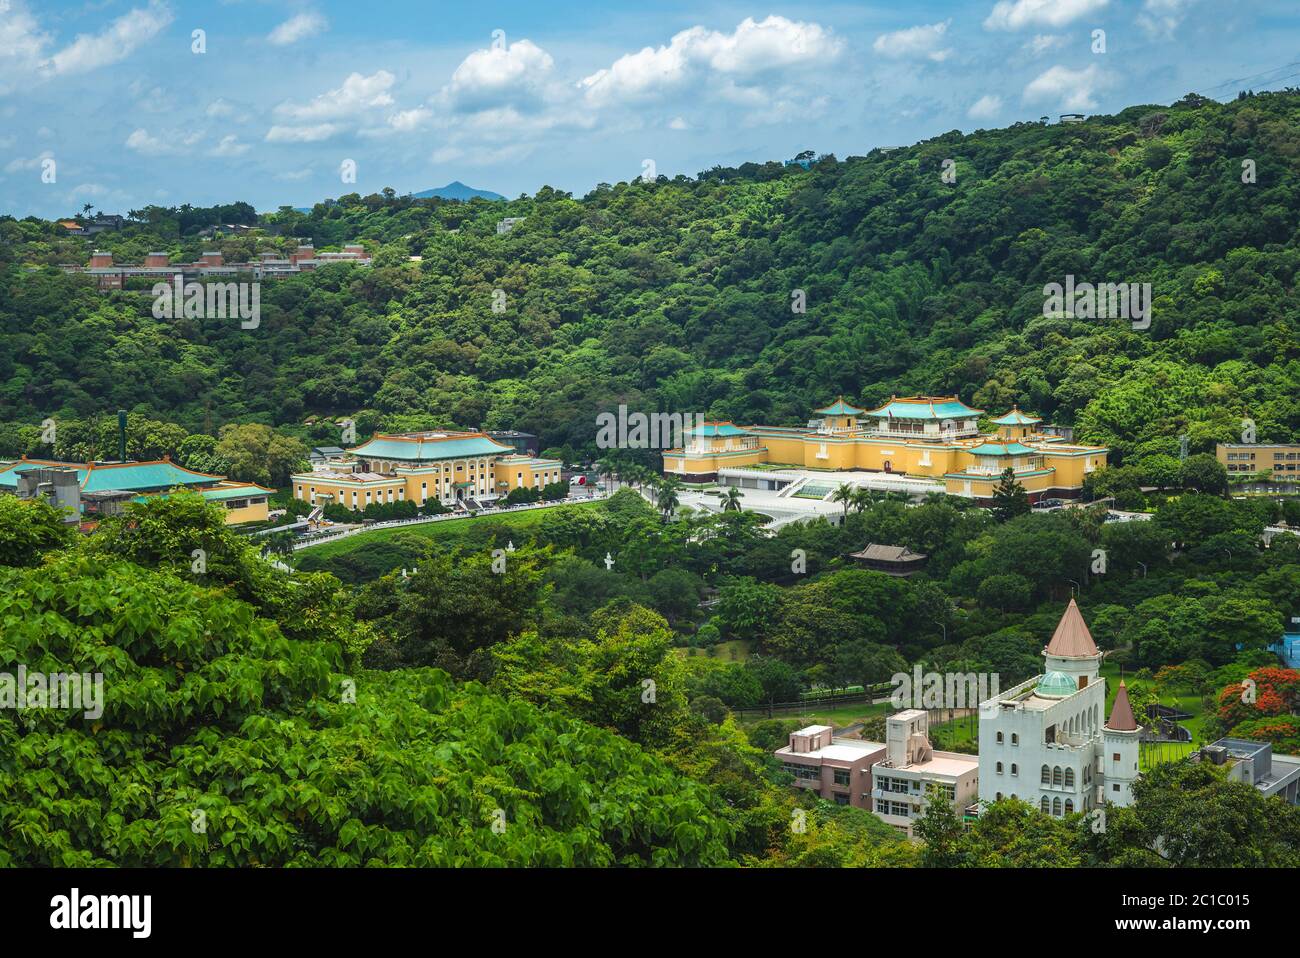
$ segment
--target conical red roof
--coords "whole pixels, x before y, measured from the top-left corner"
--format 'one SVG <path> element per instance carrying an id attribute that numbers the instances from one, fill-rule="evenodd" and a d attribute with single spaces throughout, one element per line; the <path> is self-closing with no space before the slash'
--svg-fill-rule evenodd
<path id="1" fill-rule="evenodd" d="M 1124 682 L 1121 680 L 1112 708 L 1110 716 L 1104 727 L 1116 731 L 1136 731 L 1138 727 L 1133 714 Z"/>
<path id="2" fill-rule="evenodd" d="M 1072 657 L 1086 657 L 1099 655 L 1098 649 L 1082 616 L 1074 599 L 1072 597 L 1046 649 L 1048 655 Z"/>

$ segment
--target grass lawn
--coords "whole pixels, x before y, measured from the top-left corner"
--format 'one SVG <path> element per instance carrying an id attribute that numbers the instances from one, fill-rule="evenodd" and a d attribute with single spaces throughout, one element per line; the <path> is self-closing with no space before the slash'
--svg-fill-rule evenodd
<path id="1" fill-rule="evenodd" d="M 774 713 L 773 718 L 782 719 L 799 719 L 804 725 L 819 724 L 830 725 L 837 729 L 861 722 L 869 718 L 885 715 L 888 709 L 888 703 L 871 704 L 861 703 L 820 709 L 814 704 L 810 704 L 805 711 L 784 711 Z M 765 713 L 745 715 L 737 720 L 743 725 L 749 725 L 769 718 Z"/>
<path id="2" fill-rule="evenodd" d="M 940 750 L 959 750 L 956 746 L 969 743 L 977 746 L 979 718 L 977 714 L 934 725 L 930 730 L 930 738 L 933 747 Z"/>
<path id="3" fill-rule="evenodd" d="M 365 544 L 382 540 L 398 533 L 435 539 L 454 538 L 464 534 L 472 524 L 499 524 L 521 529 L 526 529 L 537 525 L 545 515 L 558 509 L 588 509 L 602 506 L 606 500 L 596 500 L 588 502 L 567 503 L 562 506 L 482 516 L 474 518 L 455 519 L 392 527 L 359 533 L 313 547 L 305 552 L 325 559 L 345 554 Z"/>
<path id="4" fill-rule="evenodd" d="M 722 662 L 744 663 L 750 656 L 750 643 L 745 640 L 728 640 L 708 648 L 682 648 L 680 652 L 688 657 L 703 657 L 712 658 Z"/>
<path id="5" fill-rule="evenodd" d="M 1190 743 L 1151 743 L 1141 746 L 1140 767 L 1145 770 L 1157 764 L 1182 758 L 1199 746 L 1207 743 L 1204 728 L 1205 717 L 1201 697 L 1194 693 L 1165 694 L 1159 698 L 1161 703 L 1193 716 L 1178 723 L 1190 731 L 1194 740 Z M 973 720 L 964 718 L 932 726 L 930 732 L 932 744 L 936 749 L 952 749 L 954 745 L 964 742 L 978 742 L 978 716 Z M 1120 667 L 1116 664 L 1104 663 L 1100 672 L 1107 683 L 1105 714 L 1108 717 L 1117 692 L 1120 678 Z M 1125 676 L 1125 682 L 1131 689 L 1154 684 L 1133 679 L 1131 673 Z"/>
<path id="6" fill-rule="evenodd" d="M 1151 743 L 1141 746 L 1140 767 L 1144 770 L 1162 762 L 1172 761 L 1183 757 L 1208 741 L 1204 732 L 1205 716 L 1201 696 L 1194 693 L 1180 692 L 1176 694 L 1167 692 L 1159 696 L 1160 703 L 1191 715 L 1190 719 L 1177 722 L 1192 733 L 1192 743 Z M 1108 716 L 1118 689 L 1120 678 L 1120 669 L 1118 665 L 1104 663 L 1100 672 L 1107 682 L 1106 716 Z M 1153 687 L 1154 683 L 1134 679 L 1131 673 L 1124 676 L 1124 681 L 1129 688 Z"/>

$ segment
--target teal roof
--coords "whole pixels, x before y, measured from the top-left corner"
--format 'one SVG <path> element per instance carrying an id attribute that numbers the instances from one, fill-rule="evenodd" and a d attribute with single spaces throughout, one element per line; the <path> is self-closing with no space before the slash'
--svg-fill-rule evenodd
<path id="1" fill-rule="evenodd" d="M 274 490 L 253 485 L 248 486 L 224 487 L 196 490 L 206 501 L 224 501 L 232 499 L 263 497 L 269 496 Z M 168 498 L 167 492 L 153 496 L 136 496 L 133 501 L 142 502 L 152 498 Z"/>
<path id="2" fill-rule="evenodd" d="M 1017 408 L 1014 408 L 1003 416 L 991 421 L 996 425 L 1010 426 L 1015 425 L 1031 425 L 1040 423 L 1042 420 L 1038 418 L 1026 415 Z"/>
<path id="3" fill-rule="evenodd" d="M 936 420 L 974 417 L 980 414 L 982 410 L 973 409 L 957 399 L 933 399 L 916 398 L 901 400 L 895 399 L 877 409 L 870 410 L 865 414 L 873 417 L 911 419 Z"/>
<path id="4" fill-rule="evenodd" d="M 222 477 L 199 473 L 166 461 L 128 464 L 62 463 L 43 461 L 20 461 L 0 475 L 0 486 L 17 487 L 17 474 L 32 469 L 64 466 L 76 469 L 78 481 L 83 492 L 99 492 L 111 490 L 144 491 L 167 489 L 179 486 L 197 486 L 212 485 L 220 481 Z"/>
<path id="5" fill-rule="evenodd" d="M 348 451 L 354 455 L 414 462 L 424 462 L 475 456 L 492 455 L 515 452 L 514 447 L 502 445 L 485 436 L 474 436 L 455 438 L 442 438 L 378 436 Z"/>
<path id="6" fill-rule="evenodd" d="M 715 437 L 727 437 L 752 435 L 747 431 L 729 422 L 717 422 L 715 423 L 705 423 L 700 426 L 687 430 L 685 434 L 690 435 L 710 438 Z"/>
<path id="7" fill-rule="evenodd" d="M 1035 692 L 1039 697 L 1048 698 L 1065 698 L 1075 693 L 1078 689 L 1076 681 L 1068 674 L 1058 671 L 1048 671 L 1039 680 Z"/>
<path id="8" fill-rule="evenodd" d="M 827 407 L 820 409 L 814 410 L 814 414 L 829 416 L 855 416 L 864 412 L 864 410 L 854 407 L 844 402 L 843 398 L 839 397 L 834 403 Z"/>
<path id="9" fill-rule="evenodd" d="M 968 450 L 971 454 L 987 456 L 1003 456 L 1033 454 L 1039 451 L 1017 442 L 1003 443 L 984 443 Z"/>
<path id="10" fill-rule="evenodd" d="M 204 499 L 211 501 L 222 501 L 232 499 L 267 496 L 274 492 L 274 490 L 254 485 L 248 486 L 222 487 L 200 490 L 200 493 Z"/>

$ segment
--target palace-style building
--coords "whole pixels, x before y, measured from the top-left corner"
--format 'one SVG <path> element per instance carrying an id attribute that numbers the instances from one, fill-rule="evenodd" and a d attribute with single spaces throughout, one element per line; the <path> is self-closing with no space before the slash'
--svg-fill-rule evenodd
<path id="1" fill-rule="evenodd" d="M 438 431 L 375 436 L 349 452 L 350 459 L 329 462 L 308 473 L 291 476 L 294 498 L 314 504 L 336 503 L 360 512 L 369 504 L 413 501 L 422 507 L 430 498 L 449 506 L 489 503 L 516 488 L 540 489 L 561 479 L 562 462 L 517 453 L 514 447 L 501 444 L 482 432 Z"/>
<path id="2" fill-rule="evenodd" d="M 989 502 L 1002 474 L 1009 466 L 1032 500 L 1048 497 L 1077 498 L 1087 475 L 1106 466 L 1108 449 L 1074 443 L 1060 434 L 1061 430 L 1015 408 L 991 421 L 996 431 L 982 434 L 978 423 L 985 410 L 973 409 L 954 397 L 895 397 L 878 409 L 860 410 L 841 399 L 814 413 L 818 417 L 805 427 L 738 426 L 730 422 L 711 422 L 686 432 L 686 446 L 664 452 L 664 472 L 691 482 L 716 481 L 721 470 L 782 466 L 827 471 L 859 470 L 942 480 L 946 493 Z"/>

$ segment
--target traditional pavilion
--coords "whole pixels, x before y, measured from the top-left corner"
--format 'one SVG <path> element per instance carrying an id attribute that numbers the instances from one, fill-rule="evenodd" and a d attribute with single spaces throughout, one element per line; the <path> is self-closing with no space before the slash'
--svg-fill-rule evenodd
<path id="1" fill-rule="evenodd" d="M 784 466 L 831 471 L 857 470 L 942 479 L 947 493 L 989 503 L 1004 471 L 1010 467 L 1032 501 L 1047 497 L 1078 498 L 1086 476 L 1107 464 L 1107 448 L 1077 444 L 1045 431 L 1040 419 L 1014 408 L 990 422 L 996 431 L 981 433 L 980 421 L 986 411 L 969 407 L 957 397 L 893 397 L 878 409 L 860 409 L 842 399 L 813 412 L 816 417 L 804 427 L 740 426 L 730 422 L 712 422 L 688 431 L 685 447 L 664 452 L 664 472 L 691 482 L 716 481 L 720 469 L 762 466 Z"/>

